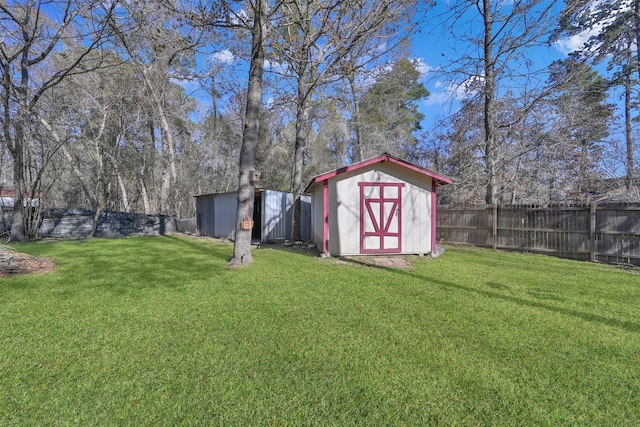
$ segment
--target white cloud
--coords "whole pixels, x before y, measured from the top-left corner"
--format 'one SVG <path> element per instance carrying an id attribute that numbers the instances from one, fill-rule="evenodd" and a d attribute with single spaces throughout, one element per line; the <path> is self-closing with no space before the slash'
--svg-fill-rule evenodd
<path id="1" fill-rule="evenodd" d="M 434 106 L 441 105 L 446 103 L 452 99 L 451 94 L 447 92 L 437 92 L 435 93 L 431 93 L 427 99 L 423 101 L 425 106 Z"/>
<path id="2" fill-rule="evenodd" d="M 555 47 L 564 54 L 567 55 L 575 51 L 584 49 L 586 44 L 590 38 L 595 36 L 602 32 L 606 27 L 610 26 L 617 17 L 621 14 L 632 10 L 632 1 L 621 1 L 617 6 L 618 9 L 608 17 L 592 24 L 592 26 L 581 33 L 554 42 Z M 601 2 L 597 0 L 588 6 L 592 9 L 588 11 L 593 14 L 597 13 L 598 8 L 602 6 Z M 593 51 L 598 48 L 597 44 L 589 48 Z"/>
<path id="3" fill-rule="evenodd" d="M 480 89 L 484 84 L 484 76 L 472 76 L 458 85 L 451 85 L 450 88 L 455 95 L 456 99 L 462 99 L 473 96 L 478 93 Z"/>
<path id="4" fill-rule="evenodd" d="M 599 30 L 593 29 L 590 31 L 585 32 L 563 39 L 554 42 L 555 47 L 561 52 L 566 55 L 583 48 L 590 37 L 597 34 Z"/>
<path id="5" fill-rule="evenodd" d="M 426 64 L 423 58 L 419 57 L 415 58 L 411 58 L 410 60 L 413 64 L 417 71 L 420 73 L 421 77 L 424 77 L 429 73 L 437 69 L 437 67 L 429 66 L 431 65 Z"/>
<path id="6" fill-rule="evenodd" d="M 478 93 L 484 81 L 483 76 L 472 76 L 461 83 L 457 83 L 440 81 L 436 81 L 434 85 L 437 90 L 431 93 L 429 97 L 424 101 L 426 106 L 431 106 L 440 105 L 455 100 L 460 100 L 471 97 Z"/>
<path id="7" fill-rule="evenodd" d="M 271 96 L 269 96 L 265 101 L 265 106 L 268 108 L 272 108 L 275 103 L 275 98 Z"/>
<path id="8" fill-rule="evenodd" d="M 235 12 L 230 12 L 229 17 L 230 22 L 235 25 L 241 25 L 239 24 L 247 25 L 249 22 L 249 16 L 247 12 L 243 9 L 241 9 Z"/>
<path id="9" fill-rule="evenodd" d="M 209 57 L 209 61 L 216 62 L 224 64 L 230 64 L 234 62 L 235 61 L 235 57 L 233 53 L 231 51 L 227 50 L 223 50 L 215 53 Z"/>
<path id="10" fill-rule="evenodd" d="M 287 72 L 287 67 L 282 63 L 281 63 L 267 59 L 265 59 L 264 65 L 265 69 L 271 70 L 273 72 L 281 74 L 286 74 Z"/>

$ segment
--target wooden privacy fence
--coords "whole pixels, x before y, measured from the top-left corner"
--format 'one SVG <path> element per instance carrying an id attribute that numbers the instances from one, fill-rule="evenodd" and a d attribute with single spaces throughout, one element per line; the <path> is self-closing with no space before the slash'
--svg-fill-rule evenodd
<path id="1" fill-rule="evenodd" d="M 559 257 L 581 260 L 640 265 L 640 204 L 596 204 L 588 206 L 571 206 L 549 207 L 523 206 L 438 207 L 437 216 L 437 239 L 445 242 L 462 243 L 497 249 L 515 250 L 546 254 Z"/>

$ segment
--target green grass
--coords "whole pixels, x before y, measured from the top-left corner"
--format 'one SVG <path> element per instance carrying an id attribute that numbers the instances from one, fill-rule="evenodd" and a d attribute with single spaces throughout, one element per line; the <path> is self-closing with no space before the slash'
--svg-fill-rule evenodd
<path id="1" fill-rule="evenodd" d="M 613 267 L 536 256 L 466 248 L 450 248 L 440 259 L 419 259 L 411 270 L 386 269 L 341 263 L 278 249 L 256 249 L 252 267 L 231 270 L 225 266 L 233 247 L 213 240 L 168 237 L 109 240 L 40 242 L 18 245 L 20 251 L 54 259 L 58 267 L 50 274 L 0 278 L 0 426 L 88 425 L 341 426 L 492 425 L 640 425 L 640 277 Z"/>

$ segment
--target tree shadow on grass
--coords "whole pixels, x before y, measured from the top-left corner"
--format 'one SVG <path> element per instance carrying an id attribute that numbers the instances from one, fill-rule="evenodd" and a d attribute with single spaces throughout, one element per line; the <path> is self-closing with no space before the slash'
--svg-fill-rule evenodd
<path id="1" fill-rule="evenodd" d="M 169 239 L 173 242 L 178 243 L 182 245 L 187 246 L 192 250 L 194 250 L 202 254 L 210 255 L 214 257 L 222 260 L 226 262 L 230 259 L 232 255 L 232 251 L 209 245 L 205 245 L 191 240 L 188 238 L 181 238 L 181 237 L 165 235 L 161 238 Z"/>
<path id="2" fill-rule="evenodd" d="M 58 293 L 69 295 L 89 289 L 108 289 L 117 294 L 124 294 L 136 290 L 164 288 L 179 289 L 185 286 L 192 280 L 208 280 L 221 279 L 227 271 L 226 262 L 231 252 L 228 248 L 221 245 L 210 245 L 174 236 L 162 236 L 148 241 L 156 243 L 149 245 L 141 244 L 139 240 L 120 240 L 116 246 L 112 246 L 113 240 L 89 240 L 77 242 L 69 250 L 59 245 L 51 245 L 43 252 L 63 258 L 69 258 L 68 264 L 57 269 L 53 276 L 47 276 L 39 280 L 30 276 L 23 277 L 17 276 L 11 280 L 1 280 L 0 289 L 26 290 L 59 283 Z M 168 250 L 164 251 L 162 241 L 166 244 Z"/>
<path id="3" fill-rule="evenodd" d="M 515 304 L 520 306 L 536 308 L 577 318 L 587 321 L 618 328 L 635 333 L 640 333 L 640 324 L 635 322 L 606 317 L 600 315 L 557 306 L 538 301 L 533 301 L 492 291 L 479 289 L 450 282 L 420 275 L 410 271 L 368 264 L 357 260 L 349 260 L 349 262 L 386 271 L 420 280 L 445 287 L 451 289 L 455 289 Z"/>
<path id="4" fill-rule="evenodd" d="M 318 258 L 320 253 L 315 247 L 310 249 L 308 245 L 292 245 L 288 246 L 277 244 L 264 243 L 260 243 L 257 249 L 262 250 L 270 249 L 282 252 L 286 254 L 290 254 L 293 253 L 309 257 Z"/>

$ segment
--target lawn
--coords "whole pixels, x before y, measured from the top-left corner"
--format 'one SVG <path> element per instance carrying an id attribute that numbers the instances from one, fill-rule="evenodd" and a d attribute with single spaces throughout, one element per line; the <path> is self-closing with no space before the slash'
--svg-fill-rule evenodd
<path id="1" fill-rule="evenodd" d="M 39 275 L 0 278 L 0 426 L 89 425 L 316 426 L 529 425 L 640 425 L 640 276 L 614 267 L 537 256 L 467 248 L 450 248 L 439 259 L 421 258 L 408 270 L 369 267 L 276 248 L 255 250 L 255 264 L 245 269 L 229 269 L 225 266 L 233 247 L 217 240 L 174 237 L 139 237 L 126 239 L 27 243 L 16 246 L 19 251 L 55 259 L 56 271 Z"/>

